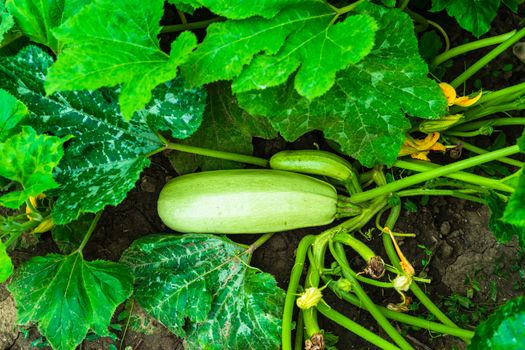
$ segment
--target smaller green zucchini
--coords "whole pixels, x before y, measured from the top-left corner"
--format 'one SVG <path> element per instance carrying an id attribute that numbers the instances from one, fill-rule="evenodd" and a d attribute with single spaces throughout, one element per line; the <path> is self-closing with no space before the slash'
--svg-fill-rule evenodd
<path id="1" fill-rule="evenodd" d="M 179 232 L 208 233 L 260 233 L 286 231 L 299 228 L 326 225 L 332 222 L 336 217 L 340 217 L 339 213 L 337 192 L 333 186 L 325 182 L 309 176 L 286 171 L 259 169 L 201 172 L 177 177 L 165 185 L 160 194 L 158 201 L 158 213 L 163 222 L 172 229 Z"/>
<path id="2" fill-rule="evenodd" d="M 345 184 L 351 193 L 360 192 L 361 190 L 355 171 L 350 163 L 338 155 L 329 152 L 318 150 L 295 150 L 291 151 L 280 151 L 270 158 L 270 167 L 276 169 L 329 177 L 339 181 Z"/>

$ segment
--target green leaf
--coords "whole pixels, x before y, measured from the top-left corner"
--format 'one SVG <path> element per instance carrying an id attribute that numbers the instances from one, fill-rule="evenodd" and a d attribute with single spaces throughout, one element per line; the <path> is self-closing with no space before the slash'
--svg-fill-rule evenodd
<path id="1" fill-rule="evenodd" d="M 11 275 L 13 273 L 14 267 L 12 263 L 11 259 L 7 253 L 6 248 L 6 247 L 0 238 L 0 284 L 6 281 Z"/>
<path id="2" fill-rule="evenodd" d="M 515 186 L 516 190 L 511 196 L 503 214 L 503 220 L 509 224 L 521 227 L 525 232 L 525 173 L 522 168 L 521 174 L 519 176 L 517 185 Z M 522 153 L 525 153 L 525 130 L 522 135 L 518 140 L 518 145 Z"/>
<path id="3" fill-rule="evenodd" d="M 14 20 L 10 13 L 7 10 L 5 6 L 4 1 L 3 1 L 1 2 L 0 3 L 0 43 L 2 42 L 4 38 L 4 34 L 8 32 L 14 25 Z"/>
<path id="4" fill-rule="evenodd" d="M 503 4 L 513 11 L 515 13 L 519 12 L 518 11 L 519 0 L 502 0 Z"/>
<path id="5" fill-rule="evenodd" d="M 8 288 L 15 300 L 17 308 L 17 322 L 22 325 L 32 322 L 38 323 L 38 329 L 54 349 L 68 350 L 73 349 L 83 340 L 89 329 L 101 336 L 109 335 L 108 327 L 112 316 L 117 306 L 127 299 L 131 295 L 133 288 L 133 278 L 128 268 L 120 264 L 101 260 L 89 262 L 83 260 L 81 253 L 77 252 L 67 256 L 55 254 L 51 254 L 44 257 L 38 256 L 33 258 L 18 268 Z"/>
<path id="6" fill-rule="evenodd" d="M 446 9 L 448 14 L 456 19 L 459 25 L 463 28 L 469 31 L 478 37 L 486 33 L 490 28 L 490 24 L 495 17 L 500 4 L 500 0 L 432 0 L 432 7 L 431 11 L 440 11 Z"/>
<path id="7" fill-rule="evenodd" d="M 489 228 L 493 233 L 497 240 L 502 243 L 507 242 L 512 239 L 513 236 L 517 236 L 520 246 L 525 248 L 525 227 L 521 227 L 507 222 L 507 220 L 502 220 L 505 210 L 506 204 L 500 197 L 493 193 L 487 196 L 487 204 L 491 212 L 491 216 L 489 222 Z"/>
<path id="8" fill-rule="evenodd" d="M 173 137 L 186 137 L 197 128 L 202 117 L 195 112 L 202 109 L 204 91 L 179 89 L 181 82 L 166 83 L 169 90 L 162 88 L 154 91 L 154 98 L 149 109 L 152 113 L 157 108 L 157 116 L 165 99 L 185 101 L 195 98 L 195 107 L 189 119 L 181 116 L 185 123 L 176 123 L 176 115 L 168 116 L 166 120 L 148 125 L 149 113 L 139 113 L 129 122 L 125 122 L 118 112 L 117 95 L 115 90 L 79 91 L 58 93 L 52 96 L 46 96 L 43 87 L 45 73 L 53 62 L 51 57 L 38 48 L 29 47 L 16 56 L 0 60 L 0 85 L 26 104 L 32 115 L 32 122 L 40 132 L 51 132 L 56 135 L 61 136 L 72 134 L 76 137 L 69 142 L 64 156 L 55 174 L 55 180 L 62 185 L 55 193 L 58 197 L 53 212 L 53 218 L 56 224 L 65 224 L 74 220 L 83 212 L 97 213 L 107 205 L 117 205 L 124 199 L 128 191 L 134 188 L 141 172 L 149 163 L 147 155 L 163 147 L 162 142 L 151 128 L 163 123 L 180 127 L 172 130 Z M 170 95 L 169 91 L 172 83 L 175 88 Z M 181 125 L 187 125 L 188 129 L 184 129 Z"/>
<path id="9" fill-rule="evenodd" d="M 197 44 L 195 35 L 189 32 L 181 33 L 171 46 L 171 52 L 168 56 L 159 47 L 158 35 L 160 31 L 159 21 L 163 13 L 163 0 L 142 1 L 134 0 L 120 2 L 112 0 L 95 0 L 53 33 L 66 46 L 47 75 L 45 88 L 48 94 L 65 90 L 96 89 L 101 87 L 122 84 L 119 100 L 121 113 L 129 120 L 136 111 L 145 107 L 152 97 L 151 91 L 158 85 L 176 77 L 178 66 L 185 61 Z"/>
<path id="10" fill-rule="evenodd" d="M 285 86 L 238 94 L 239 104 L 251 114 L 267 116 L 274 128 L 287 140 L 291 142 L 310 130 L 322 130 L 326 138 L 338 142 L 343 152 L 357 159 L 364 165 L 370 167 L 376 164 L 384 164 L 391 165 L 396 159 L 410 124 L 404 113 L 423 118 L 438 118 L 447 113 L 447 103 L 441 90 L 435 82 L 427 78 L 428 68 L 419 55 L 417 42 L 410 17 L 401 11 L 394 9 L 387 9 L 368 3 L 363 3 L 356 9 L 361 13 L 371 15 L 379 25 L 374 48 L 361 62 L 350 66 L 338 74 L 335 85 L 328 93 L 319 98 L 310 101 L 300 96 L 293 90 L 291 81 Z"/>
<path id="11" fill-rule="evenodd" d="M 514 299 L 510 300 L 498 309 L 486 320 L 478 325 L 474 335 L 468 347 L 469 350 L 479 350 L 483 349 L 498 350 L 522 350 L 525 343 L 525 297 L 521 296 Z"/>
<path id="12" fill-rule="evenodd" d="M 524 153 L 525 153 L 525 130 L 522 135 L 518 140 L 517 143 L 521 152 Z"/>
<path id="13" fill-rule="evenodd" d="M 208 99 L 203 122 L 199 130 L 187 140 L 180 142 L 188 145 L 217 150 L 251 155 L 253 153 L 252 138 L 257 137 L 268 139 L 276 137 L 276 133 L 268 122 L 266 118 L 251 116 L 239 107 L 227 83 L 216 83 L 207 87 L 208 93 Z M 171 163 L 179 174 L 194 172 L 199 166 L 202 171 L 222 169 L 242 168 L 244 164 L 181 152 L 174 152 L 169 155 Z"/>
<path id="14" fill-rule="evenodd" d="M 21 132 L 9 138 L 4 142 L 0 144 L 0 154 L 2 154 L 2 158 L 0 158 L 0 176 L 19 183 L 23 186 L 23 191 L 13 191 L 0 197 L 0 205 L 13 209 L 17 209 L 29 198 L 58 187 L 58 183 L 54 180 L 52 174 L 53 170 L 58 164 L 64 153 L 62 147 L 63 143 L 69 139 L 68 135 L 61 139 L 61 138 L 53 136 L 43 135 L 37 135 L 34 129 L 28 126 L 23 126 Z"/>
<path id="15" fill-rule="evenodd" d="M 52 0 L 48 1 L 26 0 L 6 0 L 6 6 L 15 19 L 18 26 L 24 34 L 34 41 L 45 45 L 49 47 L 55 52 L 59 52 L 63 46 L 55 36 L 52 30 L 58 27 L 92 0 Z"/>
<path id="16" fill-rule="evenodd" d="M 28 115 L 28 111 L 26 106 L 10 94 L 4 90 L 0 89 L 0 142 L 4 141 L 14 133 L 20 131 L 17 127 Z"/>
<path id="17" fill-rule="evenodd" d="M 334 83 L 335 74 L 349 65 L 359 61 L 370 52 L 373 45 L 376 26 L 374 20 L 366 15 L 349 16 L 344 21 L 332 24 L 336 14 L 334 8 L 325 3 L 314 1 L 306 1 L 293 7 L 284 9 L 271 19 L 265 19 L 260 17 L 237 21 L 233 20 L 212 24 L 208 27 L 206 37 L 183 67 L 183 74 L 192 85 L 200 85 L 216 81 L 233 79 L 233 89 L 234 93 L 276 86 L 283 83 L 296 71 L 295 80 L 295 87 L 300 94 L 311 99 L 326 93 Z"/>
<path id="18" fill-rule="evenodd" d="M 157 235 L 145 237 L 136 241 L 124 253 L 121 261 L 131 267 L 136 279 L 135 297 L 141 306 L 178 336 L 184 337 L 188 349 L 280 349 L 281 320 L 284 292 L 278 288 L 273 277 L 248 266 L 250 254 L 242 247 L 222 236 L 195 234 L 175 235 Z"/>
<path id="19" fill-rule="evenodd" d="M 439 53 L 442 48 L 442 43 L 441 39 L 437 33 L 433 30 L 424 33 L 421 37 L 419 41 L 419 51 L 422 58 L 428 63 L 432 61 L 435 56 Z"/>
<path id="20" fill-rule="evenodd" d="M 169 0 L 168 2 L 176 5 L 177 7 L 184 6 L 184 8 L 190 8 L 194 10 L 199 8 L 204 7 L 217 14 L 232 19 L 242 19 L 255 16 L 260 16 L 266 18 L 272 18 L 283 8 L 287 6 L 299 3 L 305 0 L 254 0 L 248 1 L 240 0 L 234 1 L 212 0 Z"/>
<path id="21" fill-rule="evenodd" d="M 507 223 L 515 226 L 519 226 L 523 232 L 524 237 L 523 238 L 524 242 L 523 246 L 525 247 L 525 174 L 523 171 L 519 177 L 519 181 L 515 191 L 511 196 L 507 205 L 504 212 L 502 220 Z"/>

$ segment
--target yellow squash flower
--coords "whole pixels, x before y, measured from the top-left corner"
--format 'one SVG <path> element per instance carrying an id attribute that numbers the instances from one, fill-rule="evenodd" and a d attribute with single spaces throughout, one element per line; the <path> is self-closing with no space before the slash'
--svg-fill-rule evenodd
<path id="1" fill-rule="evenodd" d="M 438 84 L 446 96 L 448 102 L 448 106 L 457 105 L 457 106 L 466 107 L 472 106 L 474 104 L 482 97 L 482 91 L 477 96 L 471 99 L 467 96 L 457 97 L 456 89 L 447 83 L 442 82 Z"/>
<path id="2" fill-rule="evenodd" d="M 440 151 L 444 152 L 447 148 L 445 146 L 438 142 L 440 136 L 439 132 L 434 132 L 429 134 L 422 140 L 415 139 L 408 135 L 407 135 L 403 145 L 398 155 L 398 157 L 409 155 L 413 158 L 421 160 L 429 161 L 429 158 L 427 156 L 430 151 Z"/>
<path id="3" fill-rule="evenodd" d="M 323 295 L 322 294 L 321 289 L 313 287 L 310 287 L 305 290 L 296 301 L 297 306 L 301 309 L 305 310 L 315 306 L 321 301 Z"/>

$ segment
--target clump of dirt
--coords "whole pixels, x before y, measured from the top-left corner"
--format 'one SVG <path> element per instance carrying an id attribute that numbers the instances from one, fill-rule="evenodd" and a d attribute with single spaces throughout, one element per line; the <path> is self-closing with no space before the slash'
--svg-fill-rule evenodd
<path id="1" fill-rule="evenodd" d="M 0 349 L 6 349 L 10 347 L 15 342 L 18 335 L 18 330 L 16 326 L 16 309 L 14 301 L 4 286 L 0 286 Z"/>

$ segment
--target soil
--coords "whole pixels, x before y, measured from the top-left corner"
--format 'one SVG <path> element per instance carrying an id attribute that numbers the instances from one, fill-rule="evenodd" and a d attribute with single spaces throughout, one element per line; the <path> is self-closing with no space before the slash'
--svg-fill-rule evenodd
<path id="1" fill-rule="evenodd" d="M 525 266 L 525 256 L 519 253 L 515 241 L 499 245 L 487 228 L 489 213 L 485 207 L 461 200 L 446 198 L 432 198 L 425 204 L 418 199 L 412 199 L 417 206 L 416 212 L 404 210 L 396 226 L 397 231 L 415 233 L 417 238 L 404 238 L 400 243 L 404 252 L 409 258 L 420 276 L 429 278 L 433 281 L 424 287 L 429 296 L 454 318 L 459 318 L 463 327 L 472 328 L 480 318 L 485 317 L 498 306 L 514 296 L 523 294 L 525 290 L 525 276 L 520 276 Z M 118 207 L 107 207 L 98 226 L 85 250 L 86 259 L 118 260 L 123 251 L 137 238 L 153 233 L 170 232 L 162 223 L 156 213 L 156 200 L 163 185 L 176 174 L 165 157 L 159 155 L 152 158 L 152 164 L 144 173 L 136 187 Z M 320 233 L 321 227 L 277 234 L 253 254 L 252 265 L 274 275 L 279 285 L 285 290 L 294 260 L 294 252 L 301 238 L 308 233 Z M 116 342 L 108 338 L 86 341 L 82 345 L 82 349 L 104 350 L 112 344 L 135 350 L 151 350 L 182 349 L 182 342 L 160 325 L 143 315 L 144 326 L 140 330 L 129 326 L 121 343 L 122 332 L 115 332 L 119 338 Z M 16 327 L 16 309 L 12 298 L 2 284 L 0 288 L 0 349 L 25 350 L 33 348 L 40 336 L 34 327 L 23 329 Z M 523 80 L 524 65 L 510 54 L 504 54 L 478 75 L 483 85 L 500 88 Z M 417 349 L 465 349 L 464 343 L 450 336 L 440 336 L 394 323 L 407 337 L 408 341 Z M 327 148 L 320 132 L 306 135 L 292 145 L 280 140 L 270 141 L 254 140 L 255 155 L 267 157 L 284 148 L 295 149 L 314 148 L 314 144 Z M 320 323 L 323 328 L 339 336 L 338 349 L 377 349 L 356 336 L 320 317 Z M 339 302 L 336 297 L 326 298 L 329 305 L 371 330 L 383 335 L 375 322 L 366 312 Z M 32 257 L 59 251 L 47 234 L 38 244 L 11 253 L 16 266 Z M 503 7 L 490 33 L 503 33 L 518 27 L 519 18 Z M 398 301 L 399 297 L 394 293 L 381 294 L 370 288 L 369 293 L 376 303 L 383 305 Z M 451 303 L 451 295 L 466 296 L 470 292 L 473 305 L 463 308 Z M 511 61 L 515 69 L 496 78 L 491 72 Z M 452 43 L 463 43 L 464 31 L 450 30 Z M 381 253 L 381 239 L 376 230 L 374 237 L 369 245 Z M 244 243 L 254 242 L 255 236 L 235 236 L 231 239 Z M 351 264 L 357 269 L 364 263 L 348 252 Z M 410 312 L 425 317 L 425 309 L 414 302 L 416 309 Z M 466 56 L 469 62 L 479 59 L 479 53 Z M 423 266 L 422 261 L 430 259 L 424 247 L 432 254 L 428 266 Z M 454 28 L 456 23 L 446 18 L 445 23 Z M 122 306 L 116 313 L 115 324 Z"/>

